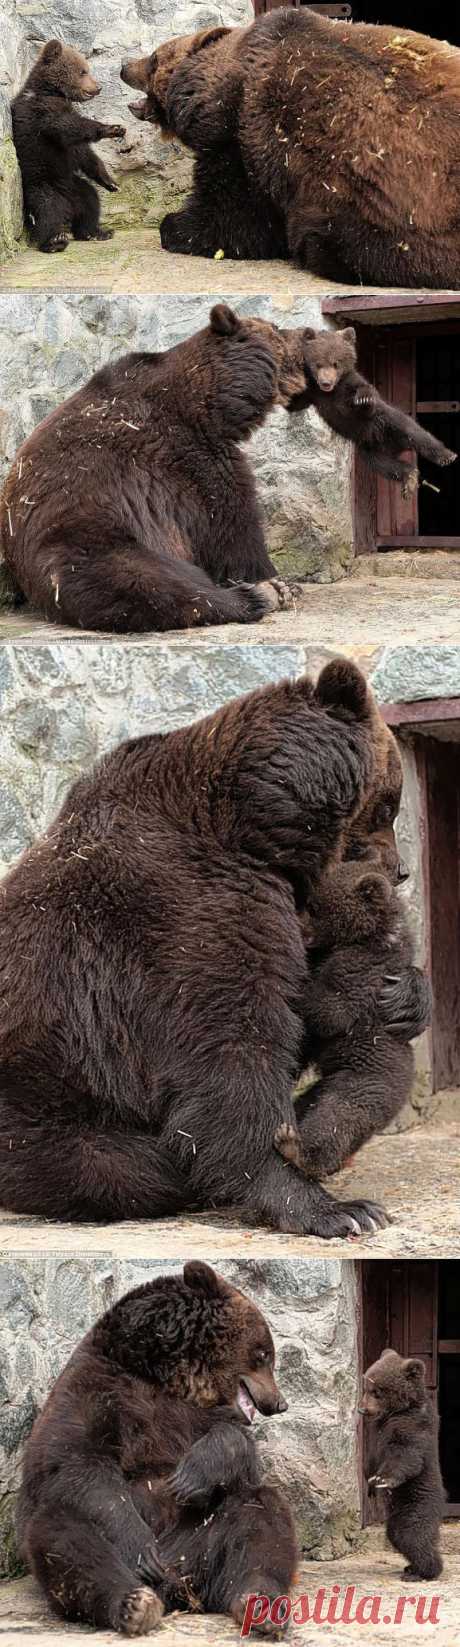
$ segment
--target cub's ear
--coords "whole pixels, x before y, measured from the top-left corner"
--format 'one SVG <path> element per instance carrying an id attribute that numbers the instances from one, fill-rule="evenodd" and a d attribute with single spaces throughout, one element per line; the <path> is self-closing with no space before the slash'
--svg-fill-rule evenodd
<path id="1" fill-rule="evenodd" d="M 368 719 L 371 702 L 365 677 L 353 661 L 338 656 L 325 666 L 319 677 L 316 688 L 315 697 L 325 708 L 345 712 L 358 720 Z"/>
<path id="2" fill-rule="evenodd" d="M 303 328 L 302 335 L 302 341 L 310 341 L 314 339 L 317 335 L 314 329 L 309 327 L 305 327 L 307 328 Z"/>
<path id="3" fill-rule="evenodd" d="M 408 1358 L 404 1364 L 404 1370 L 406 1375 L 415 1385 L 420 1384 L 425 1384 L 426 1374 L 424 1361 L 419 1358 Z"/>
<path id="4" fill-rule="evenodd" d="M 204 30 L 197 34 L 189 50 L 188 56 L 192 56 L 231 32 L 230 28 L 223 26 L 216 26 L 211 28 Z"/>
<path id="5" fill-rule="evenodd" d="M 210 325 L 212 330 L 218 334 L 224 336 L 231 336 L 235 334 L 240 330 L 243 323 L 241 318 L 226 304 L 214 305 L 210 313 Z"/>
<path id="6" fill-rule="evenodd" d="M 60 58 L 62 56 L 63 48 L 62 44 L 58 39 L 53 39 L 46 43 L 42 51 L 41 56 L 42 62 L 49 63 Z"/>
<path id="7" fill-rule="evenodd" d="M 183 1276 L 186 1285 L 192 1290 L 210 1298 L 220 1296 L 223 1284 L 221 1279 L 212 1268 L 202 1261 L 189 1261 L 184 1265 Z"/>
<path id="8" fill-rule="evenodd" d="M 340 331 L 341 338 L 350 343 L 356 345 L 356 330 L 352 327 L 346 327 Z"/>

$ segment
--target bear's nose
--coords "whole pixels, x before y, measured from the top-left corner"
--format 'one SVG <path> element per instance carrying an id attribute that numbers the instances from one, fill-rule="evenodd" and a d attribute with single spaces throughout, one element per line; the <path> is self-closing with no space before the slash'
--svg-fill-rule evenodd
<path id="1" fill-rule="evenodd" d="M 277 1413 L 281 1413 L 288 1410 L 288 1403 L 282 1394 L 279 1392 L 276 1410 Z"/>
<path id="2" fill-rule="evenodd" d="M 410 871 L 406 864 L 403 860 L 399 860 L 398 867 L 397 875 L 397 879 L 398 883 L 402 883 L 406 881 L 410 878 Z"/>

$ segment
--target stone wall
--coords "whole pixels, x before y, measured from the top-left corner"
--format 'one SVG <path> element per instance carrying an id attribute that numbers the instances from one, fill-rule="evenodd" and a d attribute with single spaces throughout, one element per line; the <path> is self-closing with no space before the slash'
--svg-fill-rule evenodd
<path id="1" fill-rule="evenodd" d="M 18 445 L 53 408 L 81 386 L 98 367 L 130 350 L 153 350 L 171 347 L 207 323 L 211 302 L 203 295 L 120 296 L 108 297 L 76 292 L 57 294 L 13 291 L 0 294 L 0 479 L 12 462 Z M 273 556 L 281 572 L 327 583 L 341 574 L 352 557 L 350 447 L 330 433 L 314 411 L 291 417 L 279 408 L 252 438 L 249 450 L 254 467 Z M 258 314 L 280 326 L 321 326 L 321 308 L 317 296 L 293 298 L 288 312 L 266 293 L 236 300 L 238 312 Z"/>
<path id="2" fill-rule="evenodd" d="M 21 199 L 16 162 L 10 139 L 9 102 L 22 83 L 44 42 L 53 37 L 78 47 L 90 61 L 96 77 L 103 85 L 96 112 L 101 119 L 126 125 L 125 139 L 100 145 L 100 151 L 114 172 L 120 192 L 112 196 L 102 191 L 104 218 L 116 228 L 137 224 L 156 226 L 166 210 L 174 208 L 188 191 L 193 162 L 178 143 L 164 144 L 154 128 L 139 122 L 129 113 L 128 104 L 137 95 L 118 78 L 122 59 L 149 54 L 155 46 L 172 35 L 190 33 L 216 23 L 245 24 L 253 19 L 251 0 L 225 0 L 221 6 L 205 0 L 185 0 L 178 6 L 167 0 L 97 0 L 33 0 L 0 0 L 0 169 L 8 181 L 0 219 L 0 258 L 11 253 L 21 232 Z M 2 113 L 2 90 L 5 106 Z"/>
<path id="3" fill-rule="evenodd" d="M 267 1317 L 276 1342 L 278 1378 L 290 1404 L 283 1418 L 257 1421 L 257 1430 L 267 1467 L 289 1494 L 303 1549 L 310 1557 L 341 1555 L 356 1537 L 360 1526 L 356 1424 L 358 1366 L 356 1336 L 356 1280 L 352 1263 L 324 1260 L 231 1261 L 221 1266 L 224 1276 L 252 1296 Z M 178 1265 L 131 1260 L 114 1263 L 109 1254 L 96 1259 L 76 1253 L 72 1257 L 0 1262 L 0 1576 L 6 1577 L 19 1569 L 13 1529 L 14 1502 L 19 1480 L 22 1449 L 37 1410 L 74 1347 L 98 1315 L 129 1288 Z"/>

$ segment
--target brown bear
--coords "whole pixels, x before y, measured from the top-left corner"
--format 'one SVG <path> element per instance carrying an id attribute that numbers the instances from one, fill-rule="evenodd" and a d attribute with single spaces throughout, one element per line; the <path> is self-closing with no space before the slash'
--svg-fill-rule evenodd
<path id="1" fill-rule="evenodd" d="M 13 1211 L 65 1219 L 155 1218 L 210 1207 L 237 1206 L 243 1220 L 300 1235 L 341 1236 L 385 1222 L 385 1214 L 365 1201 L 337 1204 L 324 1189 L 284 1165 L 272 1142 L 278 1125 L 295 1119 L 291 1095 L 302 1066 L 309 966 L 300 917 L 331 860 L 338 856 L 351 820 L 386 791 L 396 748 L 360 672 L 351 661 L 338 659 L 325 666 L 315 687 L 307 676 L 271 685 L 230 702 L 212 716 L 169 734 L 139 737 L 120 745 L 72 787 L 58 818 L 1 883 L 0 962 L 0 1203 Z M 382 1023 L 399 1015 L 405 968 L 382 992 Z"/>
<path id="2" fill-rule="evenodd" d="M 53 39 L 44 46 L 24 85 L 12 103 L 13 136 L 21 172 L 26 224 L 32 239 L 44 253 L 61 252 L 67 247 L 70 233 L 78 240 L 109 239 L 113 231 L 99 227 L 99 198 L 92 181 L 111 192 L 117 187 L 102 161 L 92 150 L 91 144 L 106 138 L 123 137 L 125 127 L 88 119 L 73 108 L 71 104 L 86 102 L 100 94 L 101 87 L 93 77 L 87 62 L 78 50 Z"/>
<path id="3" fill-rule="evenodd" d="M 371 1426 L 368 1488 L 371 1493 L 385 1491 L 388 1495 L 386 1530 L 389 1543 L 409 1561 L 401 1576 L 408 1580 L 434 1581 L 441 1574 L 443 1565 L 439 1547 L 440 1524 L 443 1514 L 445 1498 L 439 1463 L 438 1442 L 438 1420 L 427 1388 L 424 1363 L 418 1358 L 404 1358 L 394 1350 L 388 1348 L 364 1375 L 364 1395 L 359 1409 Z"/>
<path id="4" fill-rule="evenodd" d="M 280 1153 L 300 1170 L 319 1177 L 336 1172 L 375 1131 L 384 1129 L 409 1099 L 414 1075 L 414 1056 L 408 1040 L 427 1026 L 430 1009 L 430 987 L 420 974 L 419 1023 L 394 1022 L 386 1029 L 381 1020 L 381 994 L 386 981 L 413 965 L 413 945 L 405 912 L 388 877 L 372 867 L 355 862 L 341 862 L 327 871 L 303 921 L 305 940 L 310 950 L 312 970 L 308 983 L 305 1015 L 306 1053 L 321 1075 L 298 1100 L 295 1107 L 296 1127 L 285 1123 L 274 1137 Z"/>
<path id="5" fill-rule="evenodd" d="M 3 492 L 1 532 L 5 560 L 22 593 L 51 621 L 116 632 L 160 630 L 256 620 L 291 599 L 267 552 L 253 474 L 239 446 L 277 405 L 287 406 L 306 384 L 301 330 L 283 331 L 258 318 L 241 318 L 223 304 L 212 309 L 208 327 L 163 353 L 129 355 L 105 367 L 36 429 L 19 451 Z"/>
<path id="6" fill-rule="evenodd" d="M 356 334 L 352 326 L 338 331 L 304 329 L 304 357 L 309 379 L 307 390 L 298 397 L 298 410 L 313 406 L 334 432 L 357 445 L 370 468 L 388 479 L 400 482 L 404 493 L 414 489 L 418 481 L 418 467 L 400 459 L 401 451 L 412 450 L 426 460 L 442 467 L 456 461 L 457 453 L 447 448 L 417 421 L 383 400 L 375 389 L 356 370 Z"/>
<path id="7" fill-rule="evenodd" d="M 290 1594 L 297 1558 L 295 1531 L 287 1499 L 264 1477 L 250 1426 L 256 1411 L 271 1416 L 288 1408 L 274 1378 L 275 1348 L 266 1320 L 253 1302 L 200 1261 L 186 1262 L 182 1275 L 162 1276 L 127 1293 L 93 1327 L 74 1352 L 54 1386 L 26 1445 L 18 1518 L 21 1549 L 58 1617 L 135 1636 L 152 1631 L 163 1615 L 176 1609 L 230 1614 L 240 1626 L 250 1593 L 264 1593 L 271 1601 Z M 264 1633 L 278 1633 L 268 1620 Z"/>
<path id="8" fill-rule="evenodd" d="M 197 155 L 193 193 L 185 208 L 164 218 L 160 234 L 165 249 L 211 256 L 221 248 L 229 258 L 290 257 L 312 272 L 329 278 L 387 286 L 460 288 L 460 51 L 444 42 L 392 27 L 335 22 L 306 8 L 274 11 L 242 29 L 213 28 L 167 42 L 146 58 L 123 64 L 122 79 L 147 93 L 145 102 L 133 112 L 179 137 Z"/>

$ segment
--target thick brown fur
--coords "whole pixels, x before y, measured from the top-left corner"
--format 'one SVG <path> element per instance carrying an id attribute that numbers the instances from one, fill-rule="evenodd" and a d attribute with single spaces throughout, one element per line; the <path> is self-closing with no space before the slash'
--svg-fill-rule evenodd
<path id="1" fill-rule="evenodd" d="M 343 862 L 328 869 L 303 925 L 312 963 L 306 1007 L 306 1053 L 321 1075 L 296 1103 L 296 1127 L 282 1126 L 274 1140 L 283 1157 L 302 1171 L 322 1177 L 336 1171 L 373 1133 L 386 1127 L 410 1097 L 414 1073 L 414 1056 L 408 1040 L 427 1026 L 431 991 L 419 973 L 419 1023 L 402 1021 L 386 1027 L 382 1021 L 381 999 L 384 986 L 413 966 L 413 945 L 405 912 L 389 879 L 370 863 Z"/>
<path id="2" fill-rule="evenodd" d="M 92 150 L 91 144 L 105 138 L 123 136 L 125 128 L 89 119 L 71 106 L 96 97 L 102 89 L 92 75 L 88 64 L 78 50 L 52 39 L 43 48 L 23 87 L 12 102 L 13 135 L 21 172 L 26 225 L 32 238 L 43 252 L 60 252 L 65 249 L 71 232 L 77 240 L 109 238 L 112 232 L 99 227 L 99 198 L 92 181 L 111 192 L 117 187 L 102 161 Z"/>
<path id="3" fill-rule="evenodd" d="M 146 93 L 145 101 L 133 111 L 178 136 L 197 155 L 193 194 L 183 210 L 162 220 L 162 244 L 169 250 L 212 256 L 221 247 L 228 257 L 281 257 L 287 255 L 311 271 L 330 278 L 382 285 L 460 288 L 460 51 L 446 43 L 393 27 L 334 22 L 305 9 L 276 10 L 245 29 L 215 28 L 164 43 L 150 57 L 122 65 L 122 78 Z"/>
<path id="4" fill-rule="evenodd" d="M 162 1276 L 128 1293 L 103 1316 L 81 1342 L 55 1384 L 26 1446 L 18 1519 L 22 1552 L 59 1617 L 130 1635 L 144 1634 L 158 1624 L 163 1613 L 174 1609 L 229 1613 L 240 1623 L 248 1593 L 289 1594 L 298 1552 L 288 1501 L 264 1477 L 249 1425 L 256 1409 L 268 1416 L 287 1409 L 274 1378 L 275 1350 L 267 1323 L 255 1304 L 204 1264 L 196 1261 L 185 1264 L 183 1275 Z"/>
<path id="5" fill-rule="evenodd" d="M 254 691 L 188 728 L 125 742 L 73 786 L 57 820 L 3 881 L 0 891 L 0 1203 L 14 1211 L 66 1219 L 156 1218 L 195 1207 L 237 1205 L 244 1219 L 300 1234 L 339 1235 L 370 1227 L 383 1216 L 365 1202 L 337 1205 L 321 1187 L 286 1167 L 272 1145 L 277 1126 L 295 1118 L 291 1094 L 304 1062 L 303 1027 L 310 969 L 300 917 L 330 863 L 344 850 L 361 850 L 359 816 L 386 791 L 396 757 L 394 744 L 359 670 L 347 659 L 338 659 L 325 666 L 315 688 L 307 676 Z M 398 1016 L 408 974 L 402 969 L 389 1002 L 382 996 L 382 1018 Z"/>
<path id="6" fill-rule="evenodd" d="M 304 330 L 304 352 L 309 381 L 305 394 L 299 397 L 298 410 L 313 406 L 332 430 L 357 446 L 371 469 L 388 479 L 400 482 L 405 490 L 413 490 L 418 480 L 417 466 L 401 459 L 401 452 L 411 450 L 435 465 L 444 466 L 456 460 L 457 454 L 446 447 L 414 419 L 382 399 L 375 388 L 356 371 L 356 334 L 352 326 L 341 330 Z"/>
<path id="7" fill-rule="evenodd" d="M 438 1445 L 438 1420 L 427 1388 L 424 1362 L 417 1358 L 405 1358 L 390 1348 L 364 1374 L 364 1393 L 360 1408 L 371 1428 L 368 1482 L 369 1492 L 387 1492 L 387 1536 L 392 1546 L 409 1560 L 402 1576 L 410 1580 L 434 1581 L 441 1574 L 443 1565 L 439 1547 L 439 1536 L 445 1498 L 439 1464 Z"/>
<path id="8" fill-rule="evenodd" d="M 2 544 L 6 561 L 21 591 L 50 621 L 119 632 L 161 630 L 257 620 L 291 599 L 268 556 L 252 470 L 239 447 L 277 405 L 288 406 L 306 384 L 301 330 L 283 331 L 258 318 L 241 318 L 224 304 L 214 307 L 207 328 L 162 354 L 130 354 L 99 371 L 87 384 L 47 418 L 20 448 L 4 489 L 1 517 Z"/>

